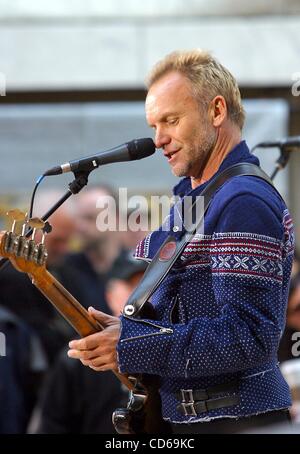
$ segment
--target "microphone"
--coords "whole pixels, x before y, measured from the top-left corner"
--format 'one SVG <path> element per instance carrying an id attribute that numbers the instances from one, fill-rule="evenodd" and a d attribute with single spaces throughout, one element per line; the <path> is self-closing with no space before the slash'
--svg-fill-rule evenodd
<path id="1" fill-rule="evenodd" d="M 282 149 L 290 148 L 294 147 L 300 147 L 300 136 L 292 136 L 280 140 L 264 142 L 259 143 L 254 147 L 257 148 L 261 148 L 278 147 Z"/>
<path id="2" fill-rule="evenodd" d="M 44 174 L 44 176 L 58 175 L 59 174 L 69 172 L 89 172 L 102 165 L 120 162 L 142 159 L 151 155 L 155 152 L 155 144 L 151 138 L 144 138 L 140 139 L 137 139 L 123 144 L 103 152 L 87 157 L 67 162 L 59 166 L 54 167 L 48 170 Z"/>

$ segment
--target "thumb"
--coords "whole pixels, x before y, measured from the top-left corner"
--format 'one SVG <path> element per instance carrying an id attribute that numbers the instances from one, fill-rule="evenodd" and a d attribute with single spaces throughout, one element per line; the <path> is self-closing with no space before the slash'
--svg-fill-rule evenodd
<path id="1" fill-rule="evenodd" d="M 91 306 L 88 309 L 89 314 L 93 316 L 93 318 L 100 322 L 101 322 L 105 325 L 106 325 L 112 322 L 112 319 L 113 317 L 105 313 L 98 310 L 97 310 Z"/>

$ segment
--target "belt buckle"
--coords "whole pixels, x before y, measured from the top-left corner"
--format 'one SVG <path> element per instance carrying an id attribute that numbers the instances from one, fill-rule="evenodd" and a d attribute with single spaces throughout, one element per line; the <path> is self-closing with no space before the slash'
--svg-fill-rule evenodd
<path id="1" fill-rule="evenodd" d="M 197 416 L 197 414 L 194 405 L 195 402 L 194 401 L 193 390 L 191 389 L 186 390 L 182 389 L 181 390 L 182 400 L 181 404 L 183 408 L 185 417 L 186 416 Z"/>

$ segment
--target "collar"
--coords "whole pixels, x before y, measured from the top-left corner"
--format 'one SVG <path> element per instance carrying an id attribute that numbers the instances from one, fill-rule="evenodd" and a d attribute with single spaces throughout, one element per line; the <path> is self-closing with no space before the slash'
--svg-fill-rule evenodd
<path id="1" fill-rule="evenodd" d="M 196 195 L 200 193 L 206 186 L 210 182 L 212 178 L 219 174 L 224 170 L 229 167 L 240 162 L 246 162 L 253 163 L 259 166 L 259 162 L 258 158 L 251 153 L 244 139 L 232 149 L 225 158 L 221 164 L 218 170 L 209 180 L 193 189 L 192 189 L 191 185 L 191 181 L 190 177 L 186 177 L 180 180 L 180 181 L 173 189 L 173 195 L 183 197 L 186 195 Z"/>

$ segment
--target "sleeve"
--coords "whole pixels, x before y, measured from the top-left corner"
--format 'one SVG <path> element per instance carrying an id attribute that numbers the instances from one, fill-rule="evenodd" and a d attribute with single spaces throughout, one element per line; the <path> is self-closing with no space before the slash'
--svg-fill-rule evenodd
<path id="1" fill-rule="evenodd" d="M 272 360 L 277 351 L 284 319 L 285 306 L 282 296 L 282 246 L 283 228 L 281 219 L 266 203 L 256 196 L 242 195 L 233 199 L 221 213 L 212 237 L 210 254 L 213 294 L 220 308 L 220 315 L 213 318 L 198 317 L 191 320 L 186 324 L 161 324 L 156 328 L 147 320 L 136 321 L 122 318 L 122 331 L 118 349 L 119 366 L 122 372 L 137 372 L 158 374 L 164 376 L 192 377 L 213 375 L 245 370 Z"/>

